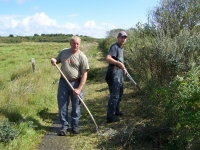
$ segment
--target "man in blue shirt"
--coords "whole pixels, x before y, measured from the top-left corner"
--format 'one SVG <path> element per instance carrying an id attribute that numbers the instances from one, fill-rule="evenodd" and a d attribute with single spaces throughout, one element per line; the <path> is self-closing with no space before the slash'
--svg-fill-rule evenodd
<path id="1" fill-rule="evenodd" d="M 117 42 L 113 44 L 110 48 L 107 57 L 106 55 L 106 60 L 109 64 L 106 77 L 106 80 L 108 84 L 109 88 L 110 95 L 108 103 L 107 114 L 107 123 L 117 122 L 121 120 L 120 119 L 115 117 L 115 116 L 119 116 L 123 115 L 119 107 L 120 103 L 123 93 L 124 76 L 126 73 L 124 63 L 124 51 L 123 46 L 125 43 L 127 39 L 127 35 L 126 32 L 122 31 L 120 33 L 119 31 L 117 38 Z"/>

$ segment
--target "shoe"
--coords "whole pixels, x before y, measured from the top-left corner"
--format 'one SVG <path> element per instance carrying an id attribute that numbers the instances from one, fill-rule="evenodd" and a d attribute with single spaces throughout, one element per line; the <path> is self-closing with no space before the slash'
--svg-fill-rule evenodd
<path id="1" fill-rule="evenodd" d="M 74 127 L 73 129 L 72 127 L 72 133 L 75 134 L 79 134 L 79 128 L 78 127 Z"/>
<path id="2" fill-rule="evenodd" d="M 63 129 L 59 131 L 58 135 L 61 136 L 66 136 L 67 134 L 68 129 Z"/>
<path id="3" fill-rule="evenodd" d="M 112 119 L 107 119 L 107 123 L 118 122 L 121 120 L 118 118 L 114 118 Z"/>
<path id="4" fill-rule="evenodd" d="M 123 116 L 123 113 L 121 112 L 117 112 L 119 113 L 115 113 L 115 116 Z"/>

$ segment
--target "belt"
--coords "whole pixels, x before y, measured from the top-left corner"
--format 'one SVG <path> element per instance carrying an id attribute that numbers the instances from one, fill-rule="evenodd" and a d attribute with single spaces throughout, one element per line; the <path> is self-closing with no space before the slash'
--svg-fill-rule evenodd
<path id="1" fill-rule="evenodd" d="M 117 66 L 113 66 L 112 69 L 122 69 Z"/>
<path id="2" fill-rule="evenodd" d="M 121 69 L 119 67 L 115 66 L 113 66 L 113 69 Z"/>
<path id="3" fill-rule="evenodd" d="M 75 78 L 77 79 L 67 80 L 70 82 L 75 82 L 76 81 L 80 82 L 81 78 Z M 63 79 L 65 78 L 61 77 L 59 78 Z"/>
<path id="4" fill-rule="evenodd" d="M 115 65 L 109 65 L 108 69 L 121 69 L 119 66 Z"/>
<path id="5" fill-rule="evenodd" d="M 77 78 L 75 79 L 69 80 L 69 82 L 75 82 L 76 81 L 80 82 L 81 78 Z"/>

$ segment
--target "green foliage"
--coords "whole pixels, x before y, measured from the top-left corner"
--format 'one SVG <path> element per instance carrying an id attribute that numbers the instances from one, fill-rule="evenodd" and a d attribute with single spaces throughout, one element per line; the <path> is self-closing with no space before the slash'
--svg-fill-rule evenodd
<path id="1" fill-rule="evenodd" d="M 163 138 L 158 140 L 162 140 L 166 147 L 184 148 L 188 146 L 194 145 L 195 141 L 198 141 L 199 135 L 199 104 L 198 102 L 199 98 L 198 75 L 195 76 L 195 72 L 191 70 L 193 63 L 198 64 L 200 63 L 200 55 L 199 51 L 200 47 L 200 37 L 199 33 L 191 34 L 190 30 L 185 29 L 180 31 L 178 35 L 172 38 L 170 34 L 166 34 L 164 30 L 154 30 L 156 29 L 138 23 L 136 30 L 134 28 L 127 30 L 128 36 L 127 42 L 124 46 L 125 52 L 125 64 L 128 70 L 134 78 L 141 85 L 142 83 L 142 89 L 145 90 L 146 98 L 147 100 L 151 96 L 152 101 L 147 103 L 144 111 L 148 112 L 148 115 L 158 122 L 156 129 L 163 131 L 162 129 L 169 129 L 172 131 L 165 133 L 158 133 Z M 114 42 L 107 39 L 101 43 L 102 49 L 106 49 Z M 184 77 L 187 82 L 180 85 L 178 83 L 179 79 L 173 79 L 178 75 Z M 178 92 L 179 90 L 185 93 L 185 97 Z M 187 101 L 187 108 L 186 105 L 182 100 Z M 192 110 L 195 106 L 196 111 Z M 169 144 L 165 144 L 167 140 Z M 164 128 L 161 127 L 164 123 Z M 154 93 L 152 96 L 152 89 Z M 169 89 L 169 83 L 171 84 Z M 194 79 L 195 85 L 193 82 Z"/>
<path id="2" fill-rule="evenodd" d="M 107 54 L 110 47 L 112 43 L 116 42 L 116 38 L 115 38 L 111 36 L 109 37 L 108 37 L 103 40 L 99 43 L 99 49 L 102 49 L 105 54 Z"/>
<path id="3" fill-rule="evenodd" d="M 10 122 L 7 121 L 9 120 L 5 120 L 2 122 L 0 122 L 0 142 L 6 142 L 4 143 L 12 141 L 13 139 L 19 135 L 19 131 L 16 129 L 15 128 L 15 124 Z"/>
<path id="4" fill-rule="evenodd" d="M 141 31 L 135 31 L 134 34 L 130 35 L 130 38 L 125 46 L 125 60 L 126 64 L 131 71 L 138 76 L 139 76 L 141 81 L 146 85 L 150 84 L 155 83 L 155 85 L 164 85 L 173 79 L 177 74 L 181 74 L 185 72 L 190 70 L 192 62 L 194 62 L 198 64 L 200 59 L 199 58 L 199 53 L 200 43 L 198 42 L 200 39 L 200 35 L 198 34 L 190 35 L 190 31 L 186 30 L 182 30 L 180 34 L 172 39 L 169 35 L 165 35 L 163 31 L 157 31 L 155 37 L 147 36 L 142 35 L 143 37 L 141 38 Z"/>
<path id="5" fill-rule="evenodd" d="M 165 1 L 167 0 L 161 0 L 159 6 L 155 7 L 155 9 L 150 12 L 149 15 L 149 19 L 152 26 L 156 26 L 156 28 L 159 28 L 165 31 L 165 33 L 169 32 L 172 37 L 173 37 L 179 34 L 179 33 L 182 29 L 186 29 L 193 30 L 193 28 L 197 25 L 198 25 L 200 17 L 200 0 L 171 0 Z"/>
<path id="6" fill-rule="evenodd" d="M 20 111 L 19 107 L 16 107 L 12 106 L 12 108 L 9 108 L 9 106 L 3 106 L 5 107 L 1 109 L 1 113 L 5 115 L 7 117 L 10 122 L 14 122 L 17 123 L 23 120 L 23 118 Z"/>
<path id="7" fill-rule="evenodd" d="M 157 103 L 157 107 L 154 107 L 155 115 L 156 120 L 160 121 L 167 120 L 172 133 L 168 138 L 170 145 L 176 145 L 177 149 L 182 149 L 193 144 L 194 140 L 198 139 L 200 135 L 200 124 L 199 126 L 200 118 L 200 105 L 199 101 L 200 97 L 200 83 L 199 79 L 200 75 L 200 67 L 193 66 L 193 68 L 188 73 L 183 76 L 178 76 L 169 84 L 161 88 L 158 88 L 153 91 L 151 95 L 151 100 L 154 104 Z M 158 118 L 157 112 L 159 114 Z"/>
<path id="8" fill-rule="evenodd" d="M 0 43 L 13 43 L 30 42 L 55 42 L 64 43 L 68 43 L 73 35 L 71 34 L 66 34 L 68 35 L 62 34 L 41 34 L 41 36 L 37 34 L 34 34 L 34 36 L 18 36 L 14 37 L 12 34 L 7 37 L 0 37 Z M 86 36 L 80 36 L 82 40 L 83 41 L 92 42 L 96 42 L 100 40 L 101 39 L 98 39 Z"/>
<path id="9" fill-rule="evenodd" d="M 49 115 L 48 117 L 48 113 L 49 109 L 47 108 L 45 108 L 41 110 L 37 113 L 38 117 L 39 115 L 41 119 L 42 117 L 43 120 L 48 119 Z"/>
<path id="10" fill-rule="evenodd" d="M 153 127 L 149 128 L 155 130 L 148 132 L 134 132 L 128 133 L 125 138 L 128 138 L 127 145 L 131 147 L 137 137 L 140 141 L 149 138 L 161 143 L 165 143 L 165 148 L 172 149 L 200 149 L 196 143 L 200 143 L 199 139 L 200 135 L 200 105 L 199 100 L 200 96 L 199 79 L 199 67 L 192 66 L 193 63 L 200 65 L 200 43 L 199 24 L 198 26 L 200 5 L 199 0 L 190 1 L 186 0 L 175 0 L 165 1 L 163 0 L 160 7 L 156 7 L 156 9 L 148 19 L 150 24 L 142 24 L 138 23 L 135 28 L 125 30 L 128 34 L 127 42 L 124 46 L 125 52 L 125 64 L 129 72 L 138 83 L 142 86 L 147 100 L 150 99 L 146 105 L 142 105 L 144 112 L 148 113 L 152 120 Z M 57 111 L 54 107 L 56 106 L 56 85 L 59 74 L 50 65 L 49 58 L 56 56 L 59 50 L 66 47 L 72 35 L 56 34 L 45 34 L 39 35 L 35 34 L 34 36 L 28 36 L 24 37 L 20 36 L 14 37 L 12 34 L 8 37 L 0 37 L 0 58 L 1 62 L 0 67 L 1 78 L 0 80 L 1 110 L 0 115 L 10 119 L 8 120 L 18 122 L 25 120 L 29 120 L 31 122 L 19 124 L 21 131 L 20 135 L 22 142 L 12 143 L 9 148 L 26 146 L 30 149 L 30 143 L 23 142 L 30 137 L 31 141 L 38 140 L 42 130 L 48 130 L 42 126 L 47 126 L 45 120 L 50 118 L 49 112 L 53 109 Z M 97 48 L 91 46 L 96 42 L 100 42 L 99 47 L 106 55 L 109 48 L 116 40 L 117 32 L 122 29 L 115 29 L 108 32 L 108 37 L 104 39 L 96 39 L 85 36 L 80 36 L 84 45 L 83 50 L 87 52 L 90 62 L 90 69 L 88 75 L 88 80 L 97 81 L 104 76 L 101 69 L 97 67 L 97 60 L 102 59 L 97 57 L 99 52 L 93 49 Z M 102 108 L 103 99 L 107 99 L 102 94 L 104 90 L 100 84 L 99 92 L 93 98 L 88 91 L 89 98 L 92 99 L 91 105 L 94 115 L 98 114 L 97 118 L 100 118 L 100 110 L 105 112 Z M 20 64 L 30 61 L 31 58 L 35 58 L 37 69 L 34 75 L 28 67 Z M 95 89 L 98 84 L 92 84 L 90 91 Z M 36 130 L 34 124 L 42 128 Z M 84 44 L 87 42 L 94 42 L 90 45 Z M 60 42 L 60 44 L 50 43 L 46 42 Z M 17 44 L 3 44 L 1 43 L 19 43 Z M 94 103 L 93 99 L 97 99 L 96 103 Z M 35 128 L 27 129 L 27 126 Z M 41 42 L 37 44 L 33 42 Z M 11 52 L 13 57 L 10 57 Z M 95 105 L 97 109 L 94 110 Z M 170 130 L 170 132 L 164 133 Z"/>
<path id="11" fill-rule="evenodd" d="M 94 67 L 96 66 L 90 66 L 90 70 L 88 72 L 88 80 L 93 80 L 98 78 L 99 77 L 99 73 L 101 71 L 97 68 Z"/>
<path id="12" fill-rule="evenodd" d="M 97 66 L 96 62 L 98 58 L 99 54 L 99 49 L 96 47 L 98 47 L 98 43 L 94 43 L 94 42 L 91 44 L 86 44 L 83 49 L 84 50 L 87 52 L 87 56 L 89 60 L 89 62 L 90 68 L 88 72 L 88 76 L 87 79 L 91 81 L 95 81 L 98 80 L 98 79 L 100 76 L 101 71 Z"/>
<path id="13" fill-rule="evenodd" d="M 9 37 L 11 36 L 7 37 L 0 37 L 0 43 L 21 43 L 22 41 L 22 39 L 21 38 L 13 37 Z"/>

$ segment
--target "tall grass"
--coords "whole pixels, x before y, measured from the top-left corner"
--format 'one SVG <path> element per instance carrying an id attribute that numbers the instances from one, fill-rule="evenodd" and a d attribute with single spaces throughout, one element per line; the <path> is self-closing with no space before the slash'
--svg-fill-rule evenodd
<path id="1" fill-rule="evenodd" d="M 50 63 L 50 58 L 56 56 L 59 50 L 63 48 L 68 46 L 67 44 L 49 43 L 23 43 L 19 44 L 1 44 L 0 51 L 8 56 L 12 56 L 13 49 L 16 52 L 14 57 L 9 57 L 0 64 L 1 81 L 0 100 L 0 121 L 7 119 L 11 122 L 17 123 L 17 129 L 19 132 L 19 136 L 9 143 L 5 144 L 0 142 L 0 148 L 7 149 L 32 149 L 36 148 L 38 142 L 40 142 L 40 137 L 49 129 L 47 127 L 51 125 L 52 121 L 52 116 L 48 116 L 53 112 L 53 113 L 57 112 L 57 99 L 56 101 L 57 82 L 59 77 L 59 73 L 56 70 Z M 36 70 L 33 74 L 30 59 L 35 57 L 36 65 Z M 44 110 L 49 110 L 44 114 L 39 113 Z"/>

